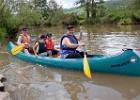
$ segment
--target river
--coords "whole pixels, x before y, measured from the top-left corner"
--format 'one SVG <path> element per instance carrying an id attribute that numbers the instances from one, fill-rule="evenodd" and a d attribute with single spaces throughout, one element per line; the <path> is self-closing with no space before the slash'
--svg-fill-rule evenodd
<path id="1" fill-rule="evenodd" d="M 87 78 L 82 71 L 68 70 L 49 67 L 45 67 L 40 65 L 29 63 L 21 60 L 7 53 L 7 43 L 0 45 L 0 74 L 2 74 L 6 77 L 6 81 L 2 82 L 5 86 L 5 91 L 9 92 L 12 100 L 140 100 L 140 77 L 134 77 L 118 75 L 111 74 L 105 73 L 92 72 L 92 79 Z M 110 55 L 115 54 L 121 52 L 123 48 L 130 48 L 134 50 L 140 56 L 140 29 L 138 25 L 134 26 L 127 26 L 105 25 L 94 25 L 92 26 L 84 26 L 83 41 L 85 41 L 87 45 L 86 44 L 86 49 L 88 53 L 93 54 L 105 54 Z M 43 27 L 30 29 L 28 32 L 34 38 L 36 38 L 38 34 L 45 34 L 49 32 L 53 34 L 54 39 L 56 43 L 55 48 L 59 49 L 59 45 L 60 37 L 66 32 L 66 28 L 61 26 L 55 27 Z M 79 26 L 75 26 L 75 34 L 78 35 L 79 30 Z M 14 43 L 17 40 L 12 40 Z M 81 50 L 84 48 L 78 48 Z"/>

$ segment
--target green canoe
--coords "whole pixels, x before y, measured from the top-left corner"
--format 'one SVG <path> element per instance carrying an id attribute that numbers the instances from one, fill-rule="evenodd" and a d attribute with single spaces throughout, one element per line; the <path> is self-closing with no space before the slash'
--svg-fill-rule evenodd
<path id="1" fill-rule="evenodd" d="M 140 76 L 140 57 L 131 49 L 123 49 L 121 52 L 115 55 L 91 55 L 91 57 L 86 59 L 88 59 L 89 67 L 90 65 L 90 70 L 94 72 L 105 72 L 115 74 L 119 74 L 133 76 Z M 83 70 L 83 58 L 69 59 L 55 58 L 47 57 L 43 57 L 26 54 L 22 52 L 19 52 L 16 56 L 21 59 L 25 61 L 26 61 L 38 64 L 45 66 L 61 68 L 69 69 L 82 70 Z M 8 48 L 8 52 L 11 53 L 11 49 L 16 46 L 11 42 L 9 42 L 7 48 Z"/>

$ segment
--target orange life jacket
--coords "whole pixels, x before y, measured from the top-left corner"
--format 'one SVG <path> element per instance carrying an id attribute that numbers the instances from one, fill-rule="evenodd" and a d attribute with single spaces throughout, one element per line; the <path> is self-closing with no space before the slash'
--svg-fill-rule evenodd
<path id="1" fill-rule="evenodd" d="M 28 43 L 28 45 L 25 45 L 24 48 L 28 48 L 29 46 L 30 40 L 30 36 L 28 35 L 19 34 L 22 36 L 22 40 L 21 43 Z"/>
<path id="2" fill-rule="evenodd" d="M 54 48 L 54 44 L 55 44 L 53 40 L 52 39 L 50 40 L 46 40 L 46 49 L 49 50 L 53 50 Z"/>

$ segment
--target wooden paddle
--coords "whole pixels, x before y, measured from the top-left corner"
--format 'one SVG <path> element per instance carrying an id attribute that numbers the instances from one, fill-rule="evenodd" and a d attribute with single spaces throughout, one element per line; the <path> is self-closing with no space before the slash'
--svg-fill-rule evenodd
<path id="1" fill-rule="evenodd" d="M 15 46 L 15 47 L 11 49 L 11 53 L 14 55 L 18 54 L 23 48 L 25 46 L 21 45 L 17 45 L 19 46 Z"/>

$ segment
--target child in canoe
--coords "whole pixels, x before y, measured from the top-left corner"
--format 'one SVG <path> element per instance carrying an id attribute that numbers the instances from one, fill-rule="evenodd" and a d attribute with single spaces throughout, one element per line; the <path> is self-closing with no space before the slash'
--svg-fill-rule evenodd
<path id="1" fill-rule="evenodd" d="M 54 48 L 55 42 L 54 41 L 51 33 L 47 33 L 46 36 L 47 37 L 46 42 L 46 49 L 48 53 L 48 51 L 52 52 L 52 55 L 57 57 L 58 55 L 59 57 L 59 51 Z"/>
<path id="2" fill-rule="evenodd" d="M 48 51 L 46 53 L 46 39 L 45 35 L 41 35 L 39 39 L 40 40 L 36 42 L 36 43 L 33 47 L 33 49 L 35 56 L 39 56 L 37 55 L 42 56 L 51 56 L 52 54 L 52 52 Z"/>

